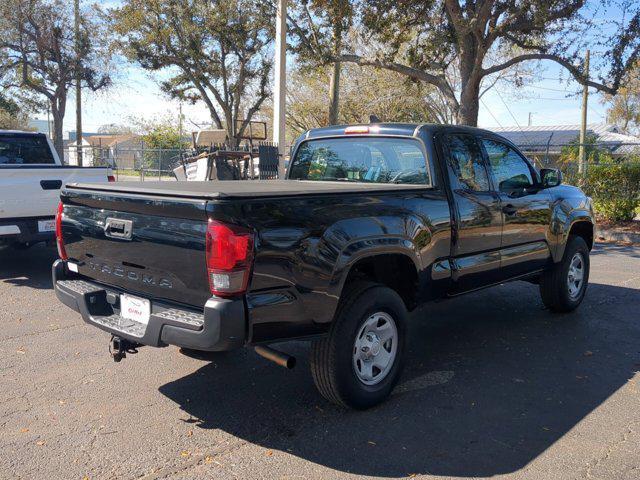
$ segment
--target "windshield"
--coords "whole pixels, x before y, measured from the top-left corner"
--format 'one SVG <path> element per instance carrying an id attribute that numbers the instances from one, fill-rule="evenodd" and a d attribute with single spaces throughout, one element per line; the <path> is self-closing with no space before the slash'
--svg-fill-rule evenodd
<path id="1" fill-rule="evenodd" d="M 0 165 L 5 164 L 11 165 L 30 164 L 54 164 L 55 162 L 47 141 L 43 135 L 0 134 Z"/>
<path id="2" fill-rule="evenodd" d="M 375 183 L 431 184 L 425 156 L 417 140 L 406 138 L 370 137 L 345 137 L 327 139 L 309 140 L 301 144 L 292 162 L 289 178 L 300 180 L 336 181 Z"/>

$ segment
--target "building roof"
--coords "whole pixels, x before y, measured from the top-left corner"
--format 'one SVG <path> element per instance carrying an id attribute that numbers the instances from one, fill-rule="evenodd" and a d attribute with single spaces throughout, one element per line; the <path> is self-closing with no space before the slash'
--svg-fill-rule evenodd
<path id="1" fill-rule="evenodd" d="M 550 152 L 558 151 L 565 145 L 576 142 L 579 137 L 580 125 L 553 125 L 551 126 L 494 127 L 492 130 L 508 139 L 522 149 L 530 151 L 545 151 L 548 145 Z M 596 137 L 596 142 L 616 153 L 640 153 L 640 138 L 620 133 L 618 126 L 607 124 L 588 124 L 586 133 Z"/>
<path id="2" fill-rule="evenodd" d="M 116 144 L 127 142 L 133 140 L 138 140 L 140 136 L 133 134 L 106 134 L 104 135 L 94 135 L 86 138 L 86 141 L 91 145 L 95 147 L 99 147 L 106 148 L 113 146 Z M 83 136 L 83 140 L 85 139 Z"/>

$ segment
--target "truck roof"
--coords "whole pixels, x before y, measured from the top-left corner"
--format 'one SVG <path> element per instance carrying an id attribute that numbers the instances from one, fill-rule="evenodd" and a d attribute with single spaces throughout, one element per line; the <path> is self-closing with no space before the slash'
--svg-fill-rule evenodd
<path id="1" fill-rule="evenodd" d="M 433 134 L 441 132 L 454 131 L 458 132 L 465 131 L 476 134 L 481 133 L 496 135 L 492 132 L 481 128 L 464 126 L 427 123 L 423 124 L 417 123 L 378 123 L 364 124 L 335 125 L 308 130 L 300 139 L 306 139 L 317 138 L 329 136 L 341 136 L 346 135 L 345 130 L 349 127 L 377 127 L 376 135 L 383 135 L 415 136 L 421 131 L 429 134 Z"/>
<path id="2" fill-rule="evenodd" d="M 0 129 L 0 135 L 7 134 L 15 135 L 16 134 L 31 136 L 45 136 L 45 134 L 40 132 L 34 131 L 14 130 Z"/>

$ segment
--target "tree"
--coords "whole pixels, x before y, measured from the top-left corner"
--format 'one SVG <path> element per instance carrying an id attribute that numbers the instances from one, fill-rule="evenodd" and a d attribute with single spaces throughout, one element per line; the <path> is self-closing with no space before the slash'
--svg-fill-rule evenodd
<path id="1" fill-rule="evenodd" d="M 637 135 L 640 134 L 640 63 L 635 68 L 629 71 L 616 95 L 614 96 L 607 96 L 605 100 L 609 105 L 607 112 L 608 121 L 618 126 L 624 133 Z"/>
<path id="2" fill-rule="evenodd" d="M 334 124 L 338 123 L 341 68 L 340 60 L 350 29 L 353 25 L 355 13 L 354 3 L 349 0 L 303 0 L 298 2 L 294 2 L 290 10 L 289 19 L 293 31 L 301 41 L 293 44 L 293 49 L 301 62 L 314 66 L 318 64 L 318 59 L 332 59 L 331 71 L 329 83 L 329 97 L 328 124 Z"/>
<path id="3" fill-rule="evenodd" d="M 477 123 L 482 81 L 523 62 L 546 60 L 560 65 L 570 73 L 577 82 L 612 95 L 618 91 L 623 75 L 640 56 L 640 9 L 628 0 L 622 6 L 625 14 L 617 24 L 615 35 L 600 42 L 608 48 L 603 55 L 608 71 L 604 70 L 598 81 L 586 77 L 580 57 L 586 41 L 585 33 L 596 34 L 594 23 L 586 16 L 585 0 L 532 0 L 516 2 L 504 0 L 479 0 L 473 1 L 451 0 L 369 0 L 360 2 L 361 19 L 371 36 L 370 42 L 380 47 L 372 54 L 364 54 L 357 47 L 350 53 L 341 55 L 334 60 L 384 68 L 437 87 L 456 115 L 458 123 L 473 125 Z M 456 69 L 458 86 L 450 82 L 451 67 Z"/>
<path id="4" fill-rule="evenodd" d="M 28 123 L 28 111 L 24 109 L 24 107 L 17 102 L 1 94 L 0 95 L 0 129 L 21 130 L 30 130 Z"/>
<path id="5" fill-rule="evenodd" d="M 160 85 L 171 97 L 192 102 L 203 101 L 216 128 L 226 128 L 229 139 L 236 142 L 244 133 L 252 117 L 260 108 L 267 96 L 272 62 L 269 47 L 273 39 L 273 20 L 268 14 L 268 6 L 258 0 L 125 0 L 124 5 L 111 11 L 116 32 L 121 35 L 120 46 L 127 55 L 149 71 L 166 71 L 171 77 Z"/>
<path id="6" fill-rule="evenodd" d="M 412 81 L 397 73 L 382 69 L 346 64 L 343 68 L 340 94 L 343 99 L 338 117 L 335 123 L 368 123 L 370 115 L 374 114 L 383 121 L 396 122 L 446 122 L 446 112 L 436 110 L 434 101 L 425 101 L 435 89 L 431 86 Z M 327 99 L 330 95 L 330 88 L 326 81 L 325 68 L 319 67 L 302 71 L 294 69 L 291 75 L 287 95 L 287 128 L 295 135 L 299 135 L 308 129 L 328 125 Z"/>
<path id="7" fill-rule="evenodd" d="M 108 52 L 100 47 L 96 39 L 104 34 L 95 20 L 86 13 L 82 14 L 77 57 L 73 23 L 73 5 L 63 0 L 4 0 L 0 5 L 0 82 L 4 88 L 21 91 L 31 91 L 49 102 L 53 119 L 53 141 L 59 156 L 63 156 L 63 127 L 68 91 L 74 84 L 78 68 L 85 87 L 95 91 L 110 85 L 110 75 L 106 72 L 110 56 Z"/>

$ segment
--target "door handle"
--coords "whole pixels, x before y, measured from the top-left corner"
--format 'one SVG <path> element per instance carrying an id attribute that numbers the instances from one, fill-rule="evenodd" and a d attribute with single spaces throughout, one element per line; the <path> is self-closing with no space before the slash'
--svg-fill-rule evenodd
<path id="1" fill-rule="evenodd" d="M 514 205 L 510 204 L 508 204 L 502 208 L 503 213 L 507 215 L 514 215 L 517 213 L 517 209 Z"/>
<path id="2" fill-rule="evenodd" d="M 40 183 L 42 189 L 45 190 L 59 190 L 62 186 L 62 180 L 41 180 Z"/>

